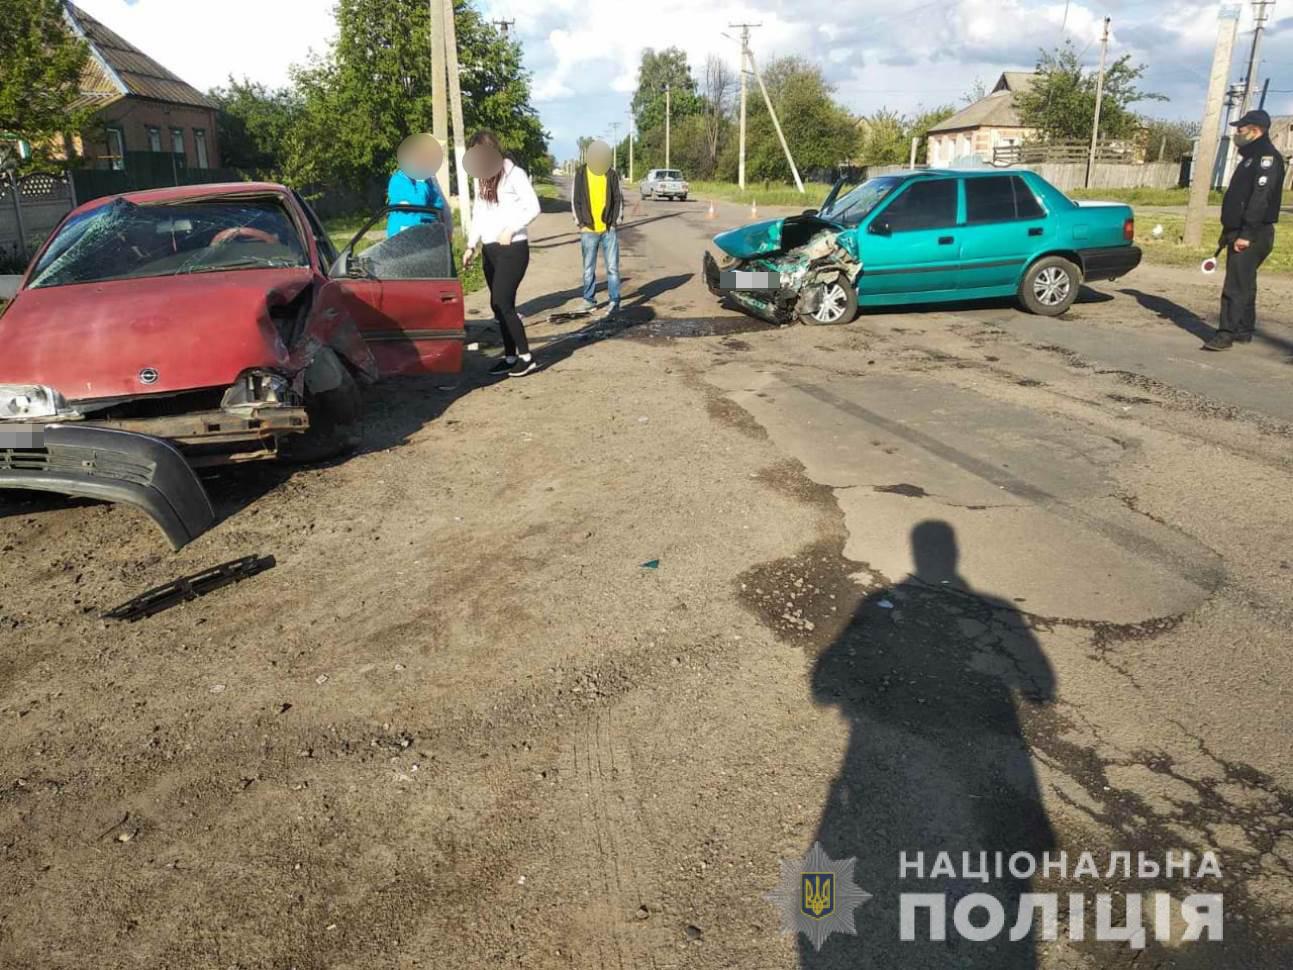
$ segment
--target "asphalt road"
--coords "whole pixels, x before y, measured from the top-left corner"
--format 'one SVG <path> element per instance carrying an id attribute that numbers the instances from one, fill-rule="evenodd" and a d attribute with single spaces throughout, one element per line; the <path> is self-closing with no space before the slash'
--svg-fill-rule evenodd
<path id="1" fill-rule="evenodd" d="M 774 328 L 719 308 L 698 277 L 707 238 L 749 214 L 696 201 L 636 206 L 624 231 L 625 313 L 615 322 L 555 317 L 578 304 L 578 246 L 569 215 L 553 203 L 535 226 L 523 307 L 543 370 L 519 382 L 485 377 L 497 346 L 484 293 L 471 298 L 472 334 L 483 346 L 462 378 L 410 382 L 371 391 L 362 452 L 343 463 L 303 470 L 245 469 L 210 480 L 221 525 L 176 556 L 127 511 L 84 503 L 6 498 L 0 520 L 0 967 L 73 967 L 1006 968 L 1281 968 L 1293 965 L 1293 753 L 1288 655 L 1293 622 L 1292 285 L 1272 278 L 1259 342 L 1221 356 L 1196 349 L 1215 319 L 1218 279 L 1151 266 L 1092 290 L 1061 320 L 1028 317 L 1004 302 L 867 313 L 848 326 Z M 816 841 L 873 897 L 856 910 L 858 936 L 833 935 L 820 950 L 783 933 L 767 894 Z M 1147 895 L 1145 949 L 1096 938 L 1096 893 L 1112 893 L 1115 925 L 1124 918 L 1124 893 L 1224 894 L 1224 941 L 1184 942 L 1179 909 L 1159 940 Z M 136 625 L 105 624 L 97 611 L 163 580 L 251 552 L 277 556 L 273 571 Z M 946 894 L 948 941 L 902 940 L 900 893 Z M 1067 870 L 979 879 L 961 863 L 983 852 L 1067 854 Z M 977 892 L 997 899 L 1008 921 L 995 939 L 977 943 L 952 932 L 955 903 Z M 1221 875 L 1135 877 L 1136 854 L 1161 862 L 1182 850 L 1217 852 Z M 1023 893 L 1060 893 L 1057 931 L 1008 940 Z M 955 858 L 955 878 L 902 878 L 900 854 Z M 1098 877 L 1073 872 L 1084 851 L 1099 861 Z M 1069 893 L 1085 896 L 1086 918 L 1071 917 Z"/>

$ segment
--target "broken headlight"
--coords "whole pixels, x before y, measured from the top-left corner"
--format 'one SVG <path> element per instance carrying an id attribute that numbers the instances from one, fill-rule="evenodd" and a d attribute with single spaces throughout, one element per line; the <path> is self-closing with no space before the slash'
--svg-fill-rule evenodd
<path id="1" fill-rule="evenodd" d="M 2 384 L 0 388 L 0 420 L 24 420 L 49 417 L 70 413 L 66 400 L 58 391 L 51 387 L 40 385 L 16 385 Z"/>
<path id="2" fill-rule="evenodd" d="M 294 392 L 288 379 L 272 371 L 256 369 L 243 372 L 224 394 L 221 403 L 221 408 L 228 410 L 265 406 L 284 405 L 288 406 L 300 404 L 299 396 Z"/>

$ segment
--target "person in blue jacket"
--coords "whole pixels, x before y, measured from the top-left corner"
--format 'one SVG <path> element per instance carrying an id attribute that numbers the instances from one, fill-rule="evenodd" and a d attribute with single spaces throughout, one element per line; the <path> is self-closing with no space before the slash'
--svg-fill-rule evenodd
<path id="1" fill-rule="evenodd" d="M 450 218 L 446 201 L 434 174 L 443 156 L 443 149 L 431 135 L 415 135 L 408 138 L 401 144 L 398 155 L 399 167 L 389 179 L 387 191 L 387 205 L 392 207 L 415 206 L 437 209 L 440 220 L 449 226 Z M 392 211 L 388 214 L 387 229 L 388 238 L 411 226 L 436 220 L 436 216 L 429 213 Z"/>

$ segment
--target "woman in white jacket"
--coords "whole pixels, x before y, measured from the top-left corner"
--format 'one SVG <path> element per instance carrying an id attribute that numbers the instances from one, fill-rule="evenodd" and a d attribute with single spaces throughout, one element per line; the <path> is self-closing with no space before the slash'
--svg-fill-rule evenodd
<path id="1" fill-rule="evenodd" d="M 482 243 L 483 269 L 490 292 L 491 306 L 502 332 L 505 356 L 491 369 L 491 373 L 520 377 L 537 370 L 538 366 L 531 355 L 522 320 L 516 308 L 517 291 L 528 267 L 529 255 L 527 228 L 540 212 L 540 205 L 526 172 L 504 156 L 496 136 L 489 130 L 475 132 L 468 143 L 467 168 L 475 177 L 475 198 L 472 208 L 471 230 L 463 260 L 464 268 L 471 265 L 478 244 Z"/>

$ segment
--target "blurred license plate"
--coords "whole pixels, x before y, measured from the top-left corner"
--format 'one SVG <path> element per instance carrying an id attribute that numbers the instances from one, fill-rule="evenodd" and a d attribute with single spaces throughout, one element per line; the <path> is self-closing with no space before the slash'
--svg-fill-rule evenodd
<path id="1" fill-rule="evenodd" d="M 720 272 L 720 287 L 724 289 L 739 290 L 772 291 L 780 289 L 780 274 L 772 272 L 742 271 L 729 271 Z"/>
<path id="2" fill-rule="evenodd" d="M 43 447 L 43 429 L 37 426 L 16 424 L 17 425 L 0 426 L 0 448 L 9 449 L 26 449 Z"/>

